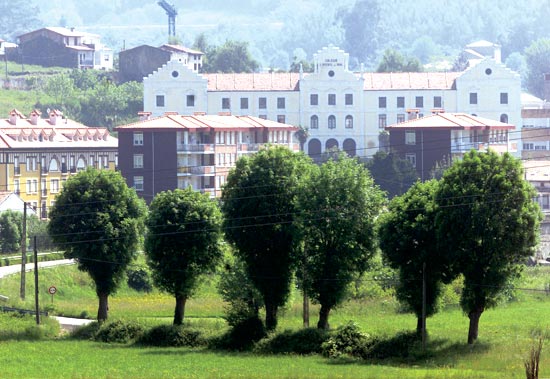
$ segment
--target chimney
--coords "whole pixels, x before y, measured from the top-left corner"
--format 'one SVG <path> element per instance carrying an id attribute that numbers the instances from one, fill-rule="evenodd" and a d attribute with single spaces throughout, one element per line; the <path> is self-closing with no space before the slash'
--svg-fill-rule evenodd
<path id="1" fill-rule="evenodd" d="M 206 114 L 206 112 L 194 112 L 193 115 L 196 116 L 205 116 Z"/>
<path id="2" fill-rule="evenodd" d="M 23 116 L 17 109 L 13 109 L 10 113 L 9 116 L 9 120 L 10 124 L 15 125 L 17 124 L 17 119 L 22 118 L 23 118 Z"/>
<path id="3" fill-rule="evenodd" d="M 231 112 L 218 112 L 218 115 L 221 116 L 231 116 Z"/>
<path id="4" fill-rule="evenodd" d="M 413 120 L 418 118 L 420 110 L 418 109 L 407 109 L 406 111 L 408 115 L 408 120 Z"/>
<path id="5" fill-rule="evenodd" d="M 550 73 L 545 73 L 544 75 L 543 73 L 544 83 L 543 81 L 544 95 L 544 100 L 546 101 L 550 101 Z"/>
<path id="6" fill-rule="evenodd" d="M 151 114 L 153 113 L 149 112 L 141 111 L 139 113 L 138 111 L 139 120 L 141 121 L 145 121 L 150 120 Z"/>
<path id="7" fill-rule="evenodd" d="M 62 119 L 63 113 L 58 110 L 54 110 L 50 112 L 49 117 L 50 117 L 49 120 L 51 125 L 56 125 L 58 119 Z"/>
<path id="8" fill-rule="evenodd" d="M 36 109 L 32 111 L 30 115 L 30 121 L 32 125 L 37 125 L 38 121 L 40 117 L 41 113 L 39 110 Z"/>

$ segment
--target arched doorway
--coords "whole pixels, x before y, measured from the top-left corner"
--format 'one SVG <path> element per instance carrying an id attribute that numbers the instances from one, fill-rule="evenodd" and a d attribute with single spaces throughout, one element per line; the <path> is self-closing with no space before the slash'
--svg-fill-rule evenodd
<path id="1" fill-rule="evenodd" d="M 338 149 L 339 145 L 337 140 L 333 138 L 331 138 L 327 140 L 325 146 L 325 150 Z"/>
<path id="2" fill-rule="evenodd" d="M 356 155 L 356 142 L 352 139 L 348 138 L 343 141 L 343 150 L 351 157 L 357 156 Z"/>
<path id="3" fill-rule="evenodd" d="M 313 138 L 315 139 L 311 139 L 308 143 L 308 155 L 315 161 L 319 160 L 321 157 L 321 142 L 317 139 Z"/>

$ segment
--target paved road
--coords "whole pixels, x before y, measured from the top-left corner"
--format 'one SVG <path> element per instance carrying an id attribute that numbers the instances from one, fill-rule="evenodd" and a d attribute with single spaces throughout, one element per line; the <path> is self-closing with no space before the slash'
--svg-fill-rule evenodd
<path id="1" fill-rule="evenodd" d="M 63 260 L 58 260 L 43 262 L 39 262 L 38 265 L 39 268 L 43 268 L 63 265 L 67 265 L 74 264 L 74 261 L 69 259 Z M 0 278 L 9 275 L 21 272 L 21 265 L 12 265 L 8 266 L 0 267 Z M 34 270 L 34 263 L 27 263 L 24 269 L 28 272 Z"/>

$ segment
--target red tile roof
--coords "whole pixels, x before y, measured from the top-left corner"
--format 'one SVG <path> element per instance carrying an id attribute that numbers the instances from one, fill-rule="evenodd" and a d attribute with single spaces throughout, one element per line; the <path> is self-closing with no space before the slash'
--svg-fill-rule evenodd
<path id="1" fill-rule="evenodd" d="M 299 73 L 243 73 L 239 74 L 202 74 L 208 81 L 208 90 L 211 91 L 296 91 L 300 88 L 298 87 L 299 79 Z"/>
<path id="2" fill-rule="evenodd" d="M 365 80 L 364 86 L 364 90 L 394 90 L 417 89 L 451 89 L 454 83 L 456 78 L 460 76 L 463 72 L 411 72 L 409 73 L 364 73 L 363 76 Z"/>
<path id="3" fill-rule="evenodd" d="M 462 113 L 439 113 L 420 118 L 414 119 L 399 123 L 387 126 L 386 129 L 390 130 L 395 129 L 432 128 L 455 129 L 492 128 L 490 129 L 510 130 L 515 128 L 513 125 L 494 120 Z"/>

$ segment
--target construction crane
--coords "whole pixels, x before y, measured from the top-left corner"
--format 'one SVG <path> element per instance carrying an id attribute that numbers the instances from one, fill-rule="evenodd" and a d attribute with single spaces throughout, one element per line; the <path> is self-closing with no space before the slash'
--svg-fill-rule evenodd
<path id="1" fill-rule="evenodd" d="M 163 8 L 168 16 L 168 33 L 169 37 L 171 36 L 175 36 L 175 21 L 177 14 L 175 7 L 164 0 L 161 0 L 156 3 Z"/>

